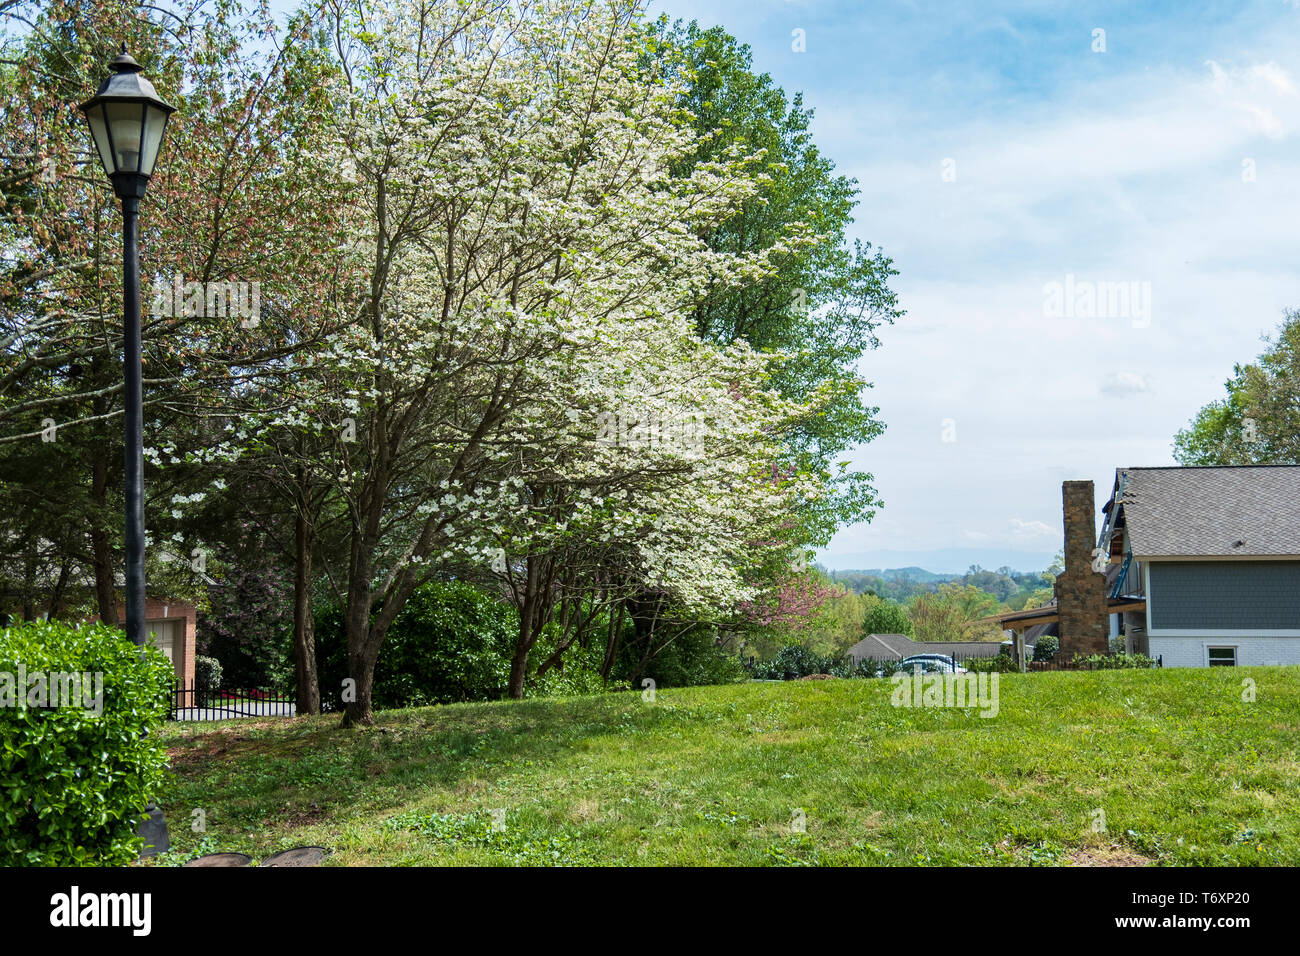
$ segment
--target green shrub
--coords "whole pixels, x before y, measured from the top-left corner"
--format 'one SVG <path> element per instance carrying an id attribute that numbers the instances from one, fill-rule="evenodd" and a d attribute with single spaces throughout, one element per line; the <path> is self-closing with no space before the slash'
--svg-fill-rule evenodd
<path id="1" fill-rule="evenodd" d="M 1053 660 L 1059 650 L 1059 638 L 1051 635 L 1044 635 L 1039 637 L 1035 645 L 1032 660 L 1040 662 Z"/>
<path id="2" fill-rule="evenodd" d="M 222 686 L 223 673 L 220 662 L 216 659 L 211 657 L 196 655 L 195 660 L 195 687 L 197 694 L 196 706 L 202 707 L 207 706 L 212 700 L 215 691 Z"/>
<path id="3" fill-rule="evenodd" d="M 643 676 L 653 679 L 658 687 L 685 687 L 733 683 L 748 676 L 739 658 L 719 645 L 716 629 L 698 627 L 686 631 L 661 650 L 648 664 Z M 602 645 L 596 655 L 598 665 L 605 649 Z"/>
<path id="4" fill-rule="evenodd" d="M 372 698 L 376 708 L 391 708 L 499 698 L 505 695 L 508 683 L 511 650 L 518 631 L 518 615 L 514 608 L 466 582 L 432 582 L 417 588 L 394 621 L 378 654 Z M 316 615 L 317 656 L 320 670 L 322 705 L 337 707 L 343 680 L 348 676 L 346 641 L 342 610 L 335 608 Z"/>
<path id="5" fill-rule="evenodd" d="M 1150 668 L 1156 666 L 1156 660 L 1145 655 L 1122 653 L 1118 654 L 1093 654 L 1089 655 L 1075 654 L 1071 662 L 1072 665 L 1081 669 L 1137 669 Z"/>
<path id="6" fill-rule="evenodd" d="M 976 673 L 1013 672 L 1018 670 L 1013 655 L 1003 652 L 994 657 L 986 658 L 973 658 L 965 661 L 963 665 L 967 671 Z M 1035 660 L 1039 659 L 1035 655 Z"/>
<path id="7" fill-rule="evenodd" d="M 155 731 L 168 714 L 173 668 L 162 653 L 149 647 L 143 654 L 119 630 L 102 624 L 70 626 L 53 622 L 29 622 L 0 631 L 0 865 L 123 865 L 138 857 L 140 843 L 135 834 L 149 799 L 162 783 L 167 754 Z M 53 706 L 50 674 L 93 674 L 79 701 L 61 701 L 72 706 Z M 28 696 L 19 701 L 20 676 L 27 677 Z M 43 700 L 35 676 L 40 675 L 47 695 Z"/>
<path id="8" fill-rule="evenodd" d="M 570 646 L 562 656 L 560 665 L 549 668 L 544 674 L 538 675 L 539 666 L 550 657 L 556 648 L 556 638 L 551 628 L 546 628 L 530 652 L 529 669 L 525 685 L 525 696 L 530 697 L 570 697 L 599 693 L 607 689 L 599 674 L 605 651 L 604 643 L 594 642 L 586 649 L 578 645 Z M 508 675 L 508 660 L 505 669 Z"/>
<path id="9" fill-rule="evenodd" d="M 843 664 L 830 672 L 836 676 L 863 678 L 890 677 L 903 669 L 899 659 L 878 660 L 870 657 L 865 657 L 854 662 L 847 657 Z"/>
<path id="10" fill-rule="evenodd" d="M 792 680 L 815 674 L 830 673 L 838 668 L 836 660 L 819 655 L 798 643 L 784 646 L 770 661 L 750 661 L 747 668 L 754 679 L 778 680 Z"/>

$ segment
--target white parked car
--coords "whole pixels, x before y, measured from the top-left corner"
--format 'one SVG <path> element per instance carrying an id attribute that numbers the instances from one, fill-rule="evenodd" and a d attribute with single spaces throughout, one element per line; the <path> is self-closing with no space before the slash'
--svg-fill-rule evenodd
<path id="1" fill-rule="evenodd" d="M 960 667 L 952 657 L 940 654 L 921 654 L 904 658 L 900 663 L 902 671 L 911 672 L 918 667 L 925 673 L 940 673 L 963 674 L 967 672 L 965 668 Z"/>

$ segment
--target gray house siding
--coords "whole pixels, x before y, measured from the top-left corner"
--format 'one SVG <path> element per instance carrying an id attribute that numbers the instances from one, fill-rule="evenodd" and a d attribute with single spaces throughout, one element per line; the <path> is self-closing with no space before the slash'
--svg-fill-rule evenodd
<path id="1" fill-rule="evenodd" d="M 1300 561 L 1262 561 L 1258 562 L 1150 562 L 1150 593 L 1148 597 L 1152 629 L 1300 629 Z"/>

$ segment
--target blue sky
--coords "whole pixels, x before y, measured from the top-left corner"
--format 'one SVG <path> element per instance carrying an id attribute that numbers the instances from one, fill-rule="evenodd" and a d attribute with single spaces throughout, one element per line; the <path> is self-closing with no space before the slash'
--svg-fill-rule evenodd
<path id="1" fill-rule="evenodd" d="M 652 10 L 722 26 L 753 48 L 755 66 L 816 110 L 813 132 L 819 145 L 862 189 L 854 234 L 884 248 L 901 272 L 893 282 L 908 316 L 882 333 L 882 347 L 862 362 L 887 433 L 850 457 L 875 475 L 885 506 L 872 523 L 843 529 L 818 558 L 832 568 L 918 563 L 936 570 L 962 569 L 967 562 L 1037 569 L 1061 546 L 1061 480 L 1091 477 L 1103 504 L 1117 466 L 1171 464 L 1171 438 L 1206 401 L 1220 397 L 1234 362 L 1254 359 L 1288 307 L 1300 307 L 1300 172 L 1295 135 L 1300 123 L 1300 11 L 1295 3 L 927 3 L 811 0 L 656 0 Z M 1136 298 L 1099 316 L 1047 308 L 1046 285 L 1124 283 Z M 792 50 L 794 30 L 804 30 L 806 52 Z M 1105 52 L 1094 51 L 1096 30 L 1104 30 Z M 1149 311 L 1136 307 L 1149 290 Z"/>

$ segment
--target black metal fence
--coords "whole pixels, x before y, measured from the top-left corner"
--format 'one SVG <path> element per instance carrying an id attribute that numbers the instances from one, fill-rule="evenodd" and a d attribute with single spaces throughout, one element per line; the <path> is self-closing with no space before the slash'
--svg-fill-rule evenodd
<path id="1" fill-rule="evenodd" d="M 1119 661 L 1111 662 L 1115 655 L 1101 655 L 1100 660 L 1062 660 L 1055 656 L 1046 660 L 1032 660 L 1033 648 L 1027 648 L 1025 669 L 1029 672 L 1106 669 L 1117 666 Z M 942 657 L 952 660 L 960 668 L 971 670 L 983 670 L 996 669 L 1004 671 L 1018 671 L 1019 667 L 1012 656 L 1003 648 L 1001 653 L 960 654 L 943 653 Z M 1148 666 L 1163 667 L 1162 657 L 1158 657 Z M 1130 661 L 1127 666 L 1136 666 Z"/>
<path id="2" fill-rule="evenodd" d="M 266 688 L 206 688 L 193 681 L 188 683 L 174 682 L 169 719 L 179 721 L 207 721 L 257 717 L 296 716 L 296 696 L 293 691 L 278 691 Z"/>

